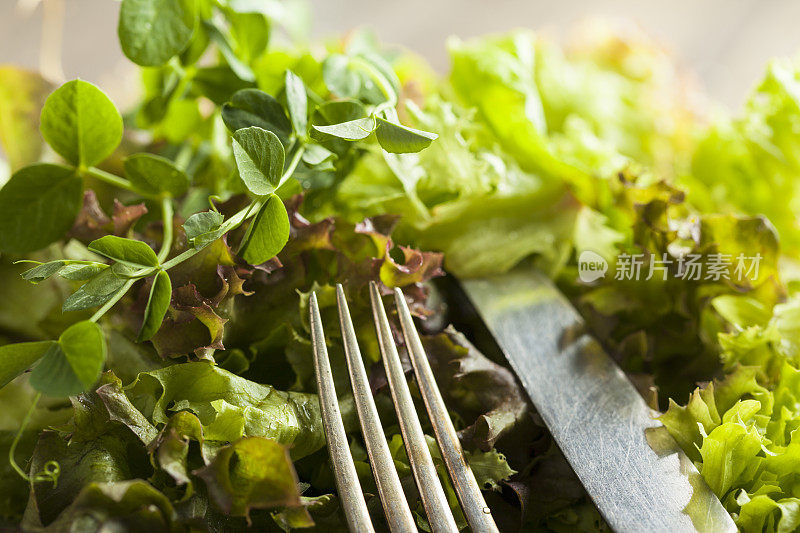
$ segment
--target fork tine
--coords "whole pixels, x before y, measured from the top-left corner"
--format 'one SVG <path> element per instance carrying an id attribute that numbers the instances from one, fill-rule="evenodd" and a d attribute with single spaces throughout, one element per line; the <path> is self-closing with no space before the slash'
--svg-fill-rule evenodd
<path id="1" fill-rule="evenodd" d="M 418 385 L 428 412 L 442 455 L 463 511 L 473 532 L 478 533 L 488 532 L 495 533 L 498 529 L 487 506 L 473 473 L 466 461 L 456 433 L 438 387 L 403 294 L 400 288 L 395 288 L 396 304 L 406 344 L 414 369 Z"/>
<path id="2" fill-rule="evenodd" d="M 430 453 L 415 409 L 391 332 L 388 320 L 376 283 L 370 282 L 370 293 L 373 315 L 384 365 L 392 394 L 405 447 L 409 457 L 410 463 L 431 528 L 434 533 L 445 532 L 457 533 L 458 529 L 437 473 Z"/>
<path id="3" fill-rule="evenodd" d="M 373 473 L 389 527 L 392 532 L 416 532 L 417 528 L 399 479 L 382 427 L 369 384 L 342 285 L 337 283 L 337 301 L 343 341 L 357 412 L 366 446 L 369 455 Z"/>
<path id="4" fill-rule="evenodd" d="M 349 448 L 334 386 L 316 294 L 312 292 L 309 304 L 310 321 L 315 370 L 324 429 L 337 487 L 343 510 L 350 530 L 355 531 L 374 532 Z"/>

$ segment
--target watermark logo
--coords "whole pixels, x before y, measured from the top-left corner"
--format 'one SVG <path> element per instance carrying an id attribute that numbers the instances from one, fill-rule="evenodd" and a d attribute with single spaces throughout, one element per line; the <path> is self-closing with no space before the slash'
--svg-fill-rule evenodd
<path id="1" fill-rule="evenodd" d="M 595 252 L 590 250 L 584 250 L 580 255 L 578 261 L 578 271 L 579 279 L 585 283 L 591 283 L 601 278 L 604 278 L 608 269 L 608 262 L 602 256 Z"/>
<path id="2" fill-rule="evenodd" d="M 619 280 L 649 280 L 654 278 L 666 281 L 669 276 L 685 280 L 701 281 L 717 281 L 728 280 L 738 283 L 758 280 L 760 264 L 763 257 L 759 252 L 754 255 L 746 255 L 742 253 L 735 256 L 730 254 L 712 253 L 707 255 L 695 254 L 688 254 L 675 258 L 664 252 L 660 258 L 654 255 L 636 254 L 620 254 L 617 258 L 614 279 Z"/>
<path id="3" fill-rule="evenodd" d="M 578 257 L 578 276 L 581 282 L 589 284 L 608 275 L 619 281 L 632 281 L 657 279 L 664 281 L 670 278 L 697 281 L 729 281 L 739 284 L 758 281 L 762 256 L 759 252 L 753 255 L 738 254 L 734 256 L 730 254 L 714 253 L 704 255 L 698 254 L 686 254 L 675 258 L 666 252 L 659 256 L 644 253 L 634 254 L 622 253 L 616 257 L 613 271 L 609 273 L 609 263 L 602 255 L 590 250 L 584 250 Z"/>

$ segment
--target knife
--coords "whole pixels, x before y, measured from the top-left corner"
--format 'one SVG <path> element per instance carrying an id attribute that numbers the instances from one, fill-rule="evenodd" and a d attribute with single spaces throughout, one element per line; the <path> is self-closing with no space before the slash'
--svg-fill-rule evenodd
<path id="1" fill-rule="evenodd" d="M 617 532 L 718 532 L 737 531 L 733 521 L 692 463 L 669 434 L 623 372 L 592 337 L 586 334 L 580 316 L 549 279 L 527 265 L 499 276 L 460 281 L 462 288 L 508 361 L 568 461 L 609 526 Z"/>

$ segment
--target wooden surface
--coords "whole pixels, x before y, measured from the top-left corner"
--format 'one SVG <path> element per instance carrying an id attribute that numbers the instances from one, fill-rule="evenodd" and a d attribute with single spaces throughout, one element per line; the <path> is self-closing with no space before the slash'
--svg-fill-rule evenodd
<path id="1" fill-rule="evenodd" d="M 562 0 L 557 2 L 512 0 L 311 0 L 312 38 L 338 34 L 360 25 L 372 26 L 384 41 L 404 45 L 427 57 L 438 70 L 445 72 L 448 64 L 444 44 L 446 37 L 452 34 L 467 37 L 519 27 L 549 29 L 552 33 L 564 35 L 577 22 L 590 16 L 623 17 L 635 21 L 670 47 L 681 62 L 696 74 L 711 96 L 735 108 L 759 76 L 769 57 L 793 55 L 800 47 L 800 33 L 795 29 L 800 16 L 800 3 L 792 0 L 672 0 L 665 2 L 634 0 Z M 120 3 L 110 0 L 61 0 L 65 7 L 63 68 L 66 78 L 79 77 L 102 84 L 121 98 L 136 86 L 131 67 L 123 58 L 116 40 L 116 18 Z M 39 0 L 0 0 L 0 63 L 18 63 L 35 69 L 39 62 L 42 10 Z M 20 3 L 28 8 L 27 14 L 17 7 Z"/>

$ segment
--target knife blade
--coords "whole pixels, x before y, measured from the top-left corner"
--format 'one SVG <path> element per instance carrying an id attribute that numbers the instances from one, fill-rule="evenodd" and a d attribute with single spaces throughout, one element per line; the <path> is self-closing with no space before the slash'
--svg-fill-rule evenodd
<path id="1" fill-rule="evenodd" d="M 592 337 L 585 333 L 581 317 L 547 277 L 529 267 L 520 267 L 509 273 L 492 277 L 460 281 L 461 286 L 518 377 L 561 450 L 609 526 L 617 532 L 658 531 L 670 532 L 695 531 L 701 532 L 737 531 L 733 521 L 692 463 L 669 434 L 623 372 Z"/>

